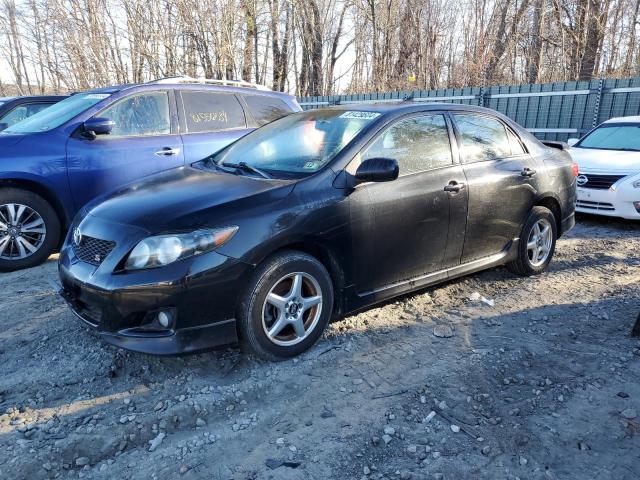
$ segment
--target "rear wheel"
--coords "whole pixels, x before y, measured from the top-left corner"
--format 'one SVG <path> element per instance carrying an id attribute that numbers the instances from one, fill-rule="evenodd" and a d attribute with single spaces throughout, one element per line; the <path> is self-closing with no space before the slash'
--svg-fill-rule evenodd
<path id="1" fill-rule="evenodd" d="M 60 237 L 61 228 L 59 220 L 51 205 L 38 195 L 21 189 L 8 188 L 0 190 L 0 271 L 6 272 L 34 266 L 43 262 L 57 247 Z"/>
<path id="2" fill-rule="evenodd" d="M 523 228 L 518 247 L 518 258 L 506 265 L 511 272 L 524 276 L 529 276 L 541 273 L 545 270 L 552 259 L 556 244 L 557 234 L 556 220 L 552 212 L 547 208 L 540 206 L 535 206 L 532 210 Z"/>
<path id="3" fill-rule="evenodd" d="M 240 336 L 243 346 L 262 358 L 269 360 L 282 360 L 302 353 L 317 342 L 329 321 L 333 304 L 333 289 L 330 276 L 322 264 L 316 258 L 301 252 L 290 251 L 278 254 L 264 262 L 256 271 L 239 308 L 238 317 Z"/>

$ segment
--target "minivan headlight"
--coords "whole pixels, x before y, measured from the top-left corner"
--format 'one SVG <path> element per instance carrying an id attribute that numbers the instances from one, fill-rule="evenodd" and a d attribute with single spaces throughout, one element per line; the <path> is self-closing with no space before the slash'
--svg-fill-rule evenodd
<path id="1" fill-rule="evenodd" d="M 203 229 L 188 233 L 160 235 L 148 237 L 137 244 L 126 259 L 125 270 L 136 270 L 163 266 L 184 258 L 208 252 L 225 244 L 238 230 L 237 225 L 223 228 L 209 229 Z"/>

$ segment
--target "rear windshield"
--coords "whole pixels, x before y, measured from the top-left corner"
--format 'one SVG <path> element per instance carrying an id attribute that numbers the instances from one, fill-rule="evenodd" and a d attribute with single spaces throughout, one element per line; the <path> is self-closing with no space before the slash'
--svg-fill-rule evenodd
<path id="1" fill-rule="evenodd" d="M 640 123 L 612 123 L 610 124 L 603 124 L 594 130 L 581 140 L 575 147 L 581 148 L 629 151 L 640 151 Z"/>
<path id="2" fill-rule="evenodd" d="M 82 94 L 77 94 L 59 102 L 46 109 L 7 128 L 1 133 L 31 133 L 44 132 L 56 128 L 99 102 L 110 96 L 110 94 L 86 93 Z"/>

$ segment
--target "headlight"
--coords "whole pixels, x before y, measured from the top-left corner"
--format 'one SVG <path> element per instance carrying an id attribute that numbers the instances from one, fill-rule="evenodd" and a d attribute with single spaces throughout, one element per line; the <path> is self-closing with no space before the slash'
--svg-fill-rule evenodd
<path id="1" fill-rule="evenodd" d="M 208 252 L 225 244 L 238 230 L 237 225 L 223 228 L 198 230 L 190 233 L 162 235 L 149 237 L 139 242 L 129 255 L 125 264 L 125 270 L 135 270 L 163 266 L 184 258 Z"/>

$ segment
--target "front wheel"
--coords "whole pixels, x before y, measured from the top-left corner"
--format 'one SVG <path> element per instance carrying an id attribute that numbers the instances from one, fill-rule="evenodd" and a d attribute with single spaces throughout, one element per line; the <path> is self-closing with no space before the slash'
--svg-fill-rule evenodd
<path id="1" fill-rule="evenodd" d="M 49 203 L 41 197 L 33 192 L 12 188 L 0 189 L 0 272 L 6 272 L 34 266 L 43 262 L 56 248 L 60 239 L 61 227 L 57 215 Z"/>
<path id="2" fill-rule="evenodd" d="M 295 356 L 305 351 L 316 343 L 322 334 L 330 319 L 333 305 L 333 288 L 330 276 L 324 266 L 315 258 L 302 252 L 288 251 L 273 256 L 258 267 L 240 304 L 238 314 L 239 333 L 243 346 L 262 358 L 269 360 L 281 360 Z"/>
<path id="3" fill-rule="evenodd" d="M 506 265 L 511 272 L 524 276 L 529 276 L 542 273 L 547 267 L 551 260 L 554 254 L 557 236 L 557 226 L 555 218 L 552 212 L 547 208 L 540 206 L 535 206 L 532 210 L 523 228 L 518 247 L 518 258 Z"/>

